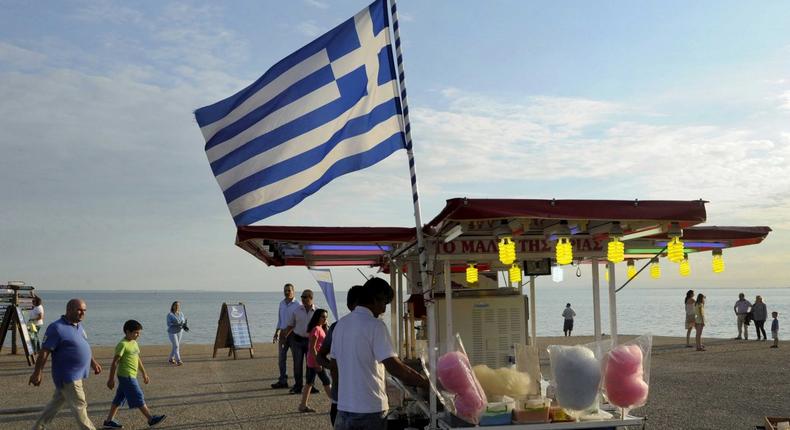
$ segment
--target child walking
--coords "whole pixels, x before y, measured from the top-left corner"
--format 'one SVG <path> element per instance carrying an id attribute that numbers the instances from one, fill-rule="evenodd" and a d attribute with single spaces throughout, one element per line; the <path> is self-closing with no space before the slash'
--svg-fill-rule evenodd
<path id="1" fill-rule="evenodd" d="M 778 312 L 774 311 L 772 314 L 773 319 L 771 327 L 771 331 L 773 340 L 773 344 L 770 348 L 778 348 L 779 336 L 779 329 Z"/>
<path id="2" fill-rule="evenodd" d="M 145 384 L 149 384 L 149 377 L 140 358 L 140 350 L 137 342 L 142 330 L 142 326 L 137 320 L 128 320 L 123 327 L 125 336 L 116 346 L 107 384 L 108 388 L 112 390 L 115 385 L 115 377 L 117 371 L 118 387 L 107 418 L 103 424 L 104 429 L 123 428 L 114 418 L 118 409 L 125 401 L 130 409 L 137 408 L 146 418 L 149 426 L 154 426 L 164 421 L 166 415 L 152 415 L 145 403 L 143 393 L 137 380 L 137 371 L 140 370 Z"/>
<path id="3" fill-rule="evenodd" d="M 320 379 L 327 397 L 331 398 L 331 382 L 326 371 L 317 361 L 316 356 L 326 336 L 326 325 L 328 313 L 323 309 L 317 309 L 314 313 L 307 327 L 309 335 L 309 346 L 307 356 L 307 367 L 306 382 L 303 388 L 301 402 L 298 410 L 301 412 L 315 412 L 315 410 L 307 405 L 308 400 L 315 381 L 316 377 Z"/>

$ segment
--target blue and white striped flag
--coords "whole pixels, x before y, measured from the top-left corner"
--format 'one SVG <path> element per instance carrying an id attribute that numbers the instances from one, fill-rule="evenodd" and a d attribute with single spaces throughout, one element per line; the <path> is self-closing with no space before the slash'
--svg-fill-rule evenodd
<path id="1" fill-rule="evenodd" d="M 401 108 L 392 53 L 386 0 L 378 0 L 353 17 L 279 62 L 254 83 L 231 97 L 197 110 L 195 116 L 205 139 L 207 157 L 237 226 L 248 225 L 291 208 L 335 178 L 374 165 L 405 145 Z"/>
<path id="2" fill-rule="evenodd" d="M 310 273 L 319 285 L 326 299 L 335 321 L 339 320 L 334 289 L 332 277 L 330 269 L 325 269 L 309 267 L 308 269 Z"/>

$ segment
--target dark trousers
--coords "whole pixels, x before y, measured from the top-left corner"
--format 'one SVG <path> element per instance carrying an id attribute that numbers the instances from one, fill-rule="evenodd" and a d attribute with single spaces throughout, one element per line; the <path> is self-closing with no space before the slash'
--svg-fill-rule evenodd
<path id="1" fill-rule="evenodd" d="M 766 332 L 764 328 L 765 320 L 761 321 L 754 320 L 754 322 L 758 340 L 761 339 L 761 333 L 762 335 L 762 339 L 767 339 Z"/>
<path id="2" fill-rule="evenodd" d="M 294 391 L 301 391 L 305 380 L 303 379 L 304 373 L 305 360 L 308 347 L 308 338 L 299 336 L 292 332 L 291 337 L 291 347 L 293 358 Z"/>
<path id="3" fill-rule="evenodd" d="M 289 335 L 283 344 L 278 344 L 278 355 L 279 377 L 278 382 L 282 384 L 287 384 L 288 377 L 287 372 L 287 354 L 290 347 L 290 341 L 292 335 Z"/>
<path id="4" fill-rule="evenodd" d="M 387 426 L 387 421 L 385 412 L 369 413 L 354 413 L 342 411 L 338 411 L 334 426 L 334 430 L 386 430 Z"/>

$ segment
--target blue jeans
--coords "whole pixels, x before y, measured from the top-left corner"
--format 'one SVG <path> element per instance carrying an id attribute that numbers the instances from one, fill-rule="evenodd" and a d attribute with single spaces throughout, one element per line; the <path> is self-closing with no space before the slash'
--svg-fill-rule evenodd
<path id="1" fill-rule="evenodd" d="M 373 413 L 354 413 L 343 411 L 338 411 L 334 426 L 334 430 L 386 430 L 387 426 L 387 419 L 384 411 Z"/>
<path id="2" fill-rule="evenodd" d="M 299 336 L 293 333 L 290 336 L 291 349 L 293 357 L 294 391 L 301 391 L 304 381 L 303 379 L 305 360 L 308 347 L 308 338 Z"/>
<path id="3" fill-rule="evenodd" d="M 279 377 L 278 382 L 282 384 L 287 384 L 288 380 L 287 371 L 287 354 L 290 347 L 291 335 L 289 335 L 283 344 L 278 344 L 278 355 Z"/>
<path id="4" fill-rule="evenodd" d="M 172 348 L 169 357 L 169 361 L 181 362 L 180 349 L 180 343 L 182 332 L 180 331 L 177 333 L 168 333 L 168 337 L 171 343 Z"/>

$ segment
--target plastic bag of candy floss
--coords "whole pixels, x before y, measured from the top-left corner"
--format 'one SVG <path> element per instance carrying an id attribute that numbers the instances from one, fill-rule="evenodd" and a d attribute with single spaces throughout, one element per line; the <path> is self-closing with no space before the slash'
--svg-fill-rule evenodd
<path id="1" fill-rule="evenodd" d="M 626 415 L 630 409 L 645 405 L 648 397 L 649 389 L 650 361 L 652 342 L 652 336 L 645 335 L 612 348 L 604 357 L 604 366 L 603 389 L 606 400 L 611 404 L 622 408 L 622 415 Z"/>
<path id="2" fill-rule="evenodd" d="M 593 350 L 585 346 L 572 346 L 552 345 L 547 348 L 550 357 L 552 378 L 556 388 L 555 395 L 560 406 L 571 411 L 583 411 L 593 406 L 597 401 L 601 380 L 601 367 L 600 362 Z"/>
<path id="3" fill-rule="evenodd" d="M 477 425 L 487 405 L 487 398 L 474 373 L 459 337 L 456 335 L 455 345 L 449 347 L 449 351 L 439 357 L 436 370 L 437 378 L 445 390 L 454 394 L 453 403 L 455 410 L 455 415 L 468 422 Z"/>

